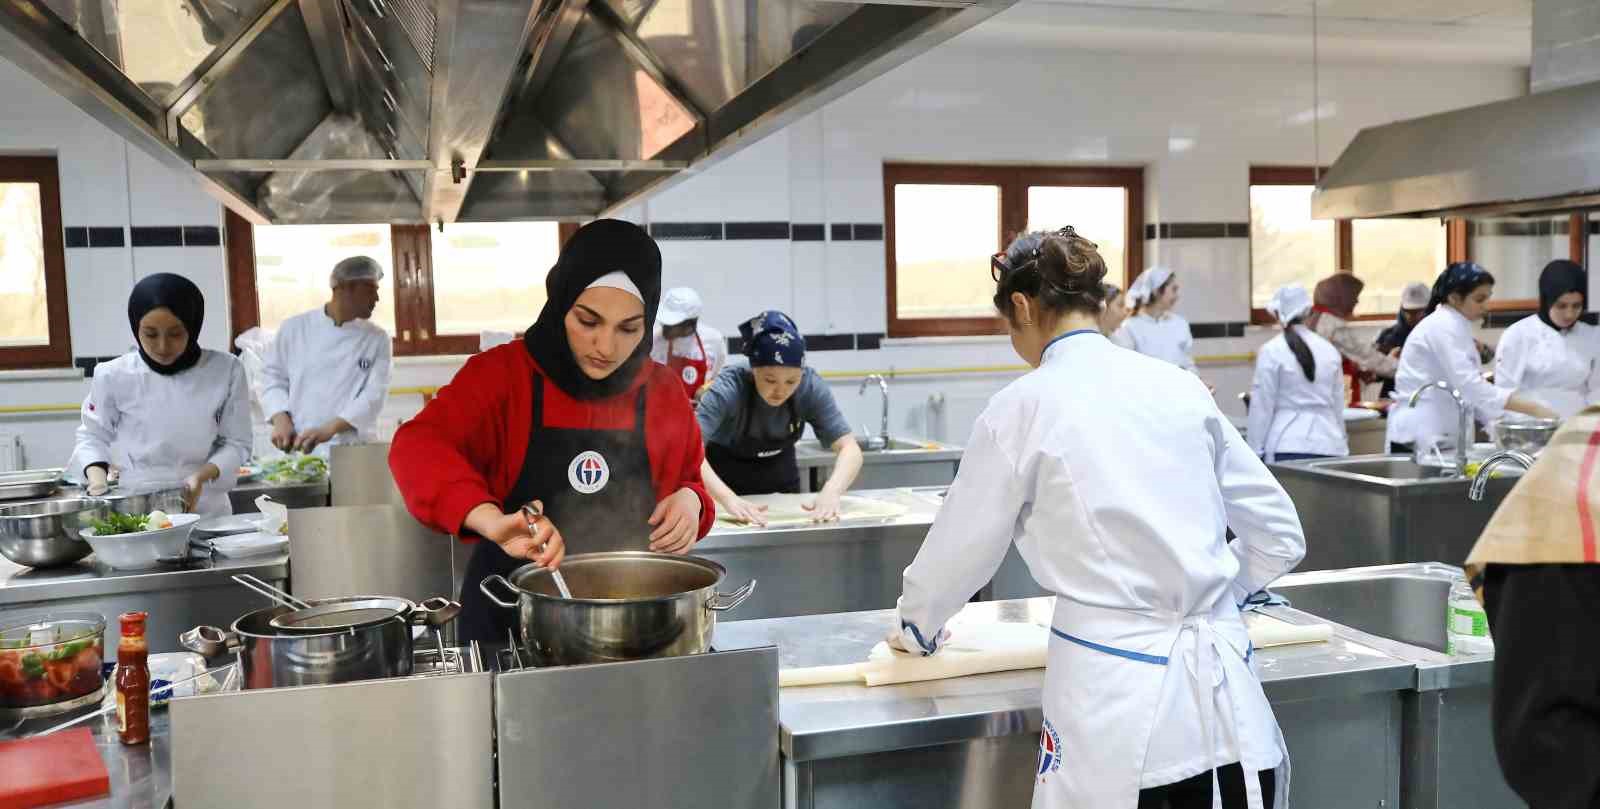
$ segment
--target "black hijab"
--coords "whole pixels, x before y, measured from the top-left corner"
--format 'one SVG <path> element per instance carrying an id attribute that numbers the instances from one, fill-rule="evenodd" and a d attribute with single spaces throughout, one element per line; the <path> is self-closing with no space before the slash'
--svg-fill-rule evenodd
<path id="1" fill-rule="evenodd" d="M 650 359 L 652 334 L 661 291 L 661 256 L 658 246 L 642 228 L 622 220 L 597 220 L 578 229 L 568 241 L 546 279 L 547 300 L 537 320 L 525 333 L 524 346 L 546 376 L 563 392 L 578 400 L 600 399 L 626 391 Z M 612 375 L 597 381 L 586 376 L 575 360 L 565 332 L 564 318 L 575 302 L 593 281 L 618 270 L 628 276 L 644 297 L 645 335 L 634 352 Z"/>
<path id="2" fill-rule="evenodd" d="M 202 356 L 198 341 L 204 318 L 205 301 L 200 290 L 190 279 L 171 273 L 159 273 L 144 278 L 136 284 L 129 296 L 128 311 L 130 326 L 135 336 L 141 358 L 152 371 L 162 375 L 173 375 L 193 367 Z M 155 362 L 137 341 L 140 321 L 152 310 L 165 307 L 185 326 L 189 336 L 187 348 L 172 365 L 161 365 Z"/>
<path id="3" fill-rule="evenodd" d="M 1573 292 L 1578 292 L 1587 296 L 1587 283 L 1586 272 L 1582 266 L 1569 260 L 1555 260 L 1548 263 L 1541 273 L 1539 283 L 1540 296 L 1539 319 L 1552 328 L 1563 331 L 1552 322 L 1549 314 L 1550 310 L 1561 296 Z"/>

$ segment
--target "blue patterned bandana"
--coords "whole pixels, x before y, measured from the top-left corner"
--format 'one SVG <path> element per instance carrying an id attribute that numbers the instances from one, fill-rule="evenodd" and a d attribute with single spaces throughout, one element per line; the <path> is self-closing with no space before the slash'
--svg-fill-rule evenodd
<path id="1" fill-rule="evenodd" d="M 752 367 L 782 366 L 802 368 L 806 349 L 805 341 L 794 321 L 787 315 L 778 311 L 765 311 L 739 326 L 739 331 L 744 342 L 744 352 Z"/>

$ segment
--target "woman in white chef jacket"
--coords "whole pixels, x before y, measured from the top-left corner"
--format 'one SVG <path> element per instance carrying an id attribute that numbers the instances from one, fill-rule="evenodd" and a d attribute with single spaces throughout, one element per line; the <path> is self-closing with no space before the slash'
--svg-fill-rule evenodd
<path id="1" fill-rule="evenodd" d="M 83 473 L 89 495 L 106 492 L 108 464 L 121 468 L 121 486 L 131 490 L 145 486 L 181 483 L 187 490 L 188 508 L 204 515 L 231 514 L 227 491 L 233 487 L 239 467 L 248 460 L 252 442 L 249 395 L 242 363 L 227 353 L 201 349 L 197 342 L 203 322 L 205 304 L 200 290 L 187 278 L 164 272 L 144 278 L 133 289 L 128 302 L 129 321 L 139 344 L 137 350 L 95 367 L 89 395 L 83 403 L 73 462 Z"/>
<path id="2" fill-rule="evenodd" d="M 1589 405 L 1600 404 L 1600 329 L 1578 320 L 1586 310 L 1587 274 L 1582 266 L 1570 261 L 1558 260 L 1549 263 L 1540 275 L 1540 308 L 1538 313 L 1514 324 L 1506 330 L 1498 345 L 1495 381 L 1497 387 L 1523 390 L 1529 398 L 1551 409 L 1561 418 L 1569 418 Z"/>
<path id="3" fill-rule="evenodd" d="M 1509 411 L 1542 418 L 1555 417 L 1551 410 L 1518 391 L 1494 386 L 1485 380 L 1472 326 L 1486 315 L 1495 282 L 1493 276 L 1474 262 L 1453 263 L 1434 281 L 1428 315 L 1411 331 L 1396 371 L 1394 402 L 1388 413 L 1387 438 L 1392 452 L 1405 453 L 1436 448 L 1447 457 L 1460 440 L 1472 442 L 1476 436 L 1459 437 L 1459 411 L 1456 401 L 1447 391 L 1436 388 L 1425 391 L 1414 408 L 1408 405 L 1412 394 L 1441 380 L 1460 393 L 1478 422 L 1491 425 Z"/>
<path id="4" fill-rule="evenodd" d="M 1261 807 L 1285 790 L 1274 770 L 1287 761 L 1279 730 L 1257 676 L 1239 605 L 1297 564 L 1305 552 L 1302 528 L 1290 498 L 1219 410 L 1204 384 L 1191 373 L 1113 345 L 1096 330 L 1105 266 L 1094 245 L 1065 228 L 1063 232 L 1022 236 L 994 261 L 997 309 L 1008 323 L 1014 350 L 1035 369 L 996 394 L 976 423 L 957 477 L 915 560 L 906 570 L 892 647 L 901 652 L 936 654 L 949 636 L 942 629 L 998 568 L 1013 540 L 1037 581 L 1057 595 L 1043 696 L 1044 722 L 1033 807 L 1131 809 L 1137 806 L 1210 807 L 1215 785 L 1226 807 Z"/>
<path id="5" fill-rule="evenodd" d="M 1164 267 L 1151 267 L 1137 277 L 1127 292 L 1127 304 L 1133 312 L 1113 335 L 1112 340 L 1118 345 L 1161 360 L 1193 372 L 1198 371 L 1192 355 L 1193 339 L 1190 326 L 1187 320 L 1173 311 L 1179 299 L 1180 285 L 1173 271 Z"/>
<path id="6" fill-rule="evenodd" d="M 1267 462 L 1299 460 L 1349 455 L 1348 442 L 1344 419 L 1344 390 L 1341 355 L 1334 345 L 1302 325 L 1313 306 L 1312 297 L 1302 285 L 1287 285 L 1276 292 L 1266 308 L 1284 328 L 1281 334 L 1268 341 L 1258 353 L 1249 406 L 1247 438 L 1253 451 Z"/>

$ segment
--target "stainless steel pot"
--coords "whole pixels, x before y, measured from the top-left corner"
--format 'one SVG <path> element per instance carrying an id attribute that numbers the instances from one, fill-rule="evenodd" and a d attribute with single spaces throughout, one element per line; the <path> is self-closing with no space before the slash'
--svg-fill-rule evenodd
<path id="1" fill-rule="evenodd" d="M 1519 417 L 1499 420 L 1495 425 L 1496 443 L 1500 449 L 1520 451 L 1531 454 L 1539 452 L 1547 445 L 1562 423 L 1559 419 L 1540 419 Z"/>
<path id="2" fill-rule="evenodd" d="M 152 511 L 161 510 L 170 514 L 186 512 L 184 485 L 180 483 L 146 485 L 128 489 L 114 488 L 98 498 L 109 504 L 111 510 L 122 514 L 135 516 L 148 514 Z"/>
<path id="3" fill-rule="evenodd" d="M 69 498 L 14 505 L 0 506 L 0 554 L 16 564 L 38 568 L 47 568 L 72 564 L 89 555 L 93 549 L 81 536 L 92 520 L 104 518 L 111 509 L 104 500 L 85 498 Z"/>
<path id="4" fill-rule="evenodd" d="M 755 579 L 729 595 L 715 592 L 727 573 L 720 564 L 703 558 L 639 552 L 611 552 L 568 556 L 560 568 L 575 598 L 561 598 L 549 570 L 532 563 L 514 570 L 509 580 L 495 573 L 478 583 L 481 591 L 500 607 L 517 610 L 521 646 L 541 665 L 566 665 L 700 654 L 710 648 L 717 613 L 735 608 L 755 591 Z M 515 594 L 516 601 L 505 600 L 490 584 Z"/>
<path id="5" fill-rule="evenodd" d="M 181 645 L 208 658 L 237 651 L 244 689 L 331 684 L 411 675 L 413 658 L 413 626 L 439 626 L 453 619 L 460 605 L 443 599 L 430 599 L 425 605 L 444 604 L 437 610 L 415 604 L 405 616 L 396 615 L 392 618 L 315 632 L 287 631 L 272 626 L 273 619 L 296 612 L 292 607 L 275 606 L 251 612 L 234 621 L 229 632 L 210 626 L 199 626 L 179 636 Z M 313 607 L 368 602 L 380 597 L 360 596 L 310 601 Z"/>

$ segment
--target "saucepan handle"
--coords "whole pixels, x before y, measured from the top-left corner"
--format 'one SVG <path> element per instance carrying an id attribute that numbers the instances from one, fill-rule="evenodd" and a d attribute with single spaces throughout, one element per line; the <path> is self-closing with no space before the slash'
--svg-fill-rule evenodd
<path id="1" fill-rule="evenodd" d="M 518 608 L 518 603 L 505 601 L 500 596 L 490 589 L 490 583 L 496 583 L 506 590 L 512 592 L 517 592 L 500 574 L 491 574 L 481 581 L 479 587 L 480 591 L 493 602 L 502 608 L 513 609 Z"/>
<path id="2" fill-rule="evenodd" d="M 421 602 L 413 613 L 413 624 L 420 626 L 428 626 L 437 627 L 445 625 L 455 619 L 461 610 L 461 603 L 442 597 L 432 597 Z"/>
<path id="3" fill-rule="evenodd" d="M 218 657 L 236 648 L 240 645 L 236 635 L 213 626 L 201 625 L 181 634 L 179 640 L 183 647 L 208 659 Z"/>
<path id="4" fill-rule="evenodd" d="M 707 603 L 707 609 L 717 612 L 727 611 L 737 607 L 752 595 L 757 585 L 757 580 L 753 579 L 748 583 L 731 594 L 713 593 Z"/>

